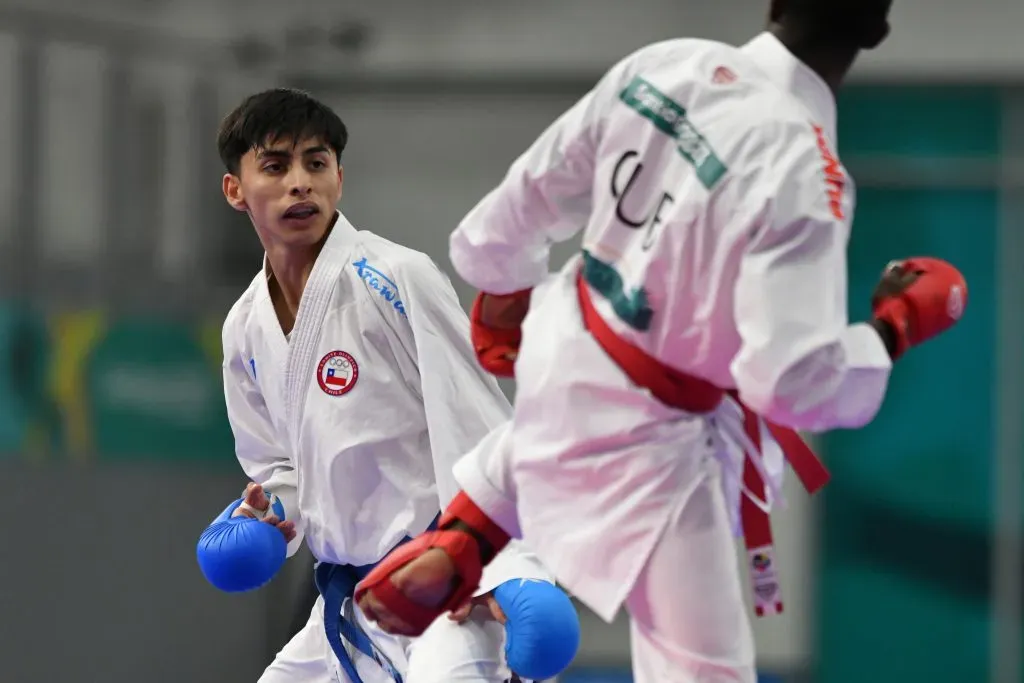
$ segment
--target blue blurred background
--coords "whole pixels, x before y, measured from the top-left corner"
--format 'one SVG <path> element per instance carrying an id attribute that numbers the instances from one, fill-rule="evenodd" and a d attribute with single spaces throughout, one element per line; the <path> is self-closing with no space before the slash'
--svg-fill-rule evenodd
<path id="1" fill-rule="evenodd" d="M 524 147 L 618 58 L 647 42 L 685 34 L 742 43 L 762 27 L 762 0 L 528 0 L 499 4 L 458 0 L 357 2 L 198 0 L 1 1 L 0 8 L 0 209 L 0 478 L 9 515 L 0 557 L 0 682 L 252 682 L 309 611 L 311 588 L 309 556 L 301 555 L 269 586 L 253 595 L 225 596 L 205 584 L 193 561 L 199 531 L 244 486 L 225 417 L 219 377 L 221 318 L 259 266 L 260 249 L 249 225 L 223 203 L 214 140 L 218 120 L 247 93 L 277 84 L 304 87 L 336 107 L 351 131 L 342 208 L 356 224 L 428 253 L 447 269 L 446 235 Z M 836 476 L 821 498 L 810 502 L 793 486 L 787 509 L 776 513 L 788 613 L 755 625 L 761 666 L 769 683 L 1023 683 L 1021 654 L 1024 416 L 1024 50 L 1019 46 L 1024 7 L 1018 0 L 896 0 L 891 41 L 864 60 L 840 101 L 839 153 L 858 183 L 859 201 L 850 253 L 850 317 L 864 317 L 873 280 L 890 258 L 929 253 L 960 265 L 972 287 L 968 314 L 956 330 L 901 361 L 881 416 L 866 429 L 829 434 L 818 442 Z M 584 649 L 561 683 L 628 682 L 628 637 L 624 619 L 607 626 L 584 610 Z M 456 281 L 465 304 L 472 293 Z"/>

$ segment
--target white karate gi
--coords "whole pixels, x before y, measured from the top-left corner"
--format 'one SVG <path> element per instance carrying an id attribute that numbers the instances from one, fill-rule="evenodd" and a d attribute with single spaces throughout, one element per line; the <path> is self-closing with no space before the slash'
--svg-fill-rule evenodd
<path id="1" fill-rule="evenodd" d="M 478 448 L 457 464 L 456 478 L 471 497 L 509 531 L 519 532 L 563 585 L 608 621 L 624 603 L 631 616 L 634 669 L 637 683 L 755 682 L 754 652 L 732 532 L 739 532 L 742 417 L 738 404 L 727 398 L 713 413 L 700 415 L 668 407 L 631 383 L 582 325 L 575 277 L 585 262 L 596 310 L 617 335 L 669 367 L 738 392 L 749 407 L 780 425 L 806 430 L 862 426 L 873 418 L 883 399 L 892 364 L 880 339 L 867 324 L 847 324 L 845 252 L 854 208 L 853 183 L 835 156 L 836 112 L 833 94 L 821 79 L 767 32 L 738 48 L 706 40 L 680 39 L 647 46 L 614 66 L 592 91 L 553 124 L 511 167 L 503 182 L 470 212 L 451 237 L 451 258 L 460 276 L 482 291 L 500 295 L 535 286 L 517 364 L 514 426 L 499 447 Z M 584 254 L 548 278 L 549 245 L 582 230 Z M 769 438 L 761 461 L 774 488 L 781 486 L 782 453 Z"/>
<path id="2" fill-rule="evenodd" d="M 340 215 L 309 277 L 292 333 L 286 340 L 270 299 L 266 271 L 260 272 L 226 317 L 223 329 L 225 394 L 229 419 L 235 435 L 237 457 L 247 476 L 281 498 L 288 520 L 295 520 L 298 536 L 288 547 L 291 556 L 304 538 L 317 561 L 359 566 L 377 562 L 403 538 L 421 533 L 458 490 L 451 472 L 454 462 L 510 416 L 511 410 L 496 381 L 479 367 L 469 342 L 468 320 L 447 277 L 426 256 L 354 227 Z M 503 659 L 503 627 L 494 622 L 458 626 L 442 617 L 418 639 L 398 638 L 383 633 L 355 608 L 357 621 L 410 683 L 501 682 L 509 675 Z M 324 634 L 321 597 L 306 628 L 287 644 L 260 680 L 264 683 L 346 683 Z M 519 544 L 509 546 L 484 573 L 481 593 L 511 578 L 551 578 Z M 369 658 L 348 647 L 364 683 L 387 683 L 391 679 Z"/>

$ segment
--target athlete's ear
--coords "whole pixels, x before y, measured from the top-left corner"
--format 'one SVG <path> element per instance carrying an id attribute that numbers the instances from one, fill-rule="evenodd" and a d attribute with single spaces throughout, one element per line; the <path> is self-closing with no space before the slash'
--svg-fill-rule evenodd
<path id="1" fill-rule="evenodd" d="M 248 208 L 244 198 L 239 178 L 233 174 L 227 173 L 223 176 L 222 183 L 222 190 L 226 200 L 231 207 L 239 211 L 247 211 Z"/>

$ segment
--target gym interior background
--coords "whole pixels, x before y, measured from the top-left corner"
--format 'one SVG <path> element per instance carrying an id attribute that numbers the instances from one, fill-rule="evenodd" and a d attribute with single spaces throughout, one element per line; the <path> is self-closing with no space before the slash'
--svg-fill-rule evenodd
<path id="1" fill-rule="evenodd" d="M 205 583 L 194 561 L 195 538 L 245 483 L 234 460 L 220 387 L 219 321 L 259 266 L 260 250 L 249 225 L 221 197 L 214 137 L 218 120 L 247 93 L 277 84 L 303 87 L 337 107 L 350 129 L 343 210 L 358 225 L 429 253 L 447 270 L 446 237 L 461 216 L 500 178 L 510 161 L 620 57 L 648 42 L 684 34 L 741 43 L 760 29 L 766 3 L 758 0 L 520 0 L 514 3 L 379 0 L 375 3 L 249 0 L 3 0 L 0 11 L 0 147 L 7 155 L 0 169 L 0 478 L 9 515 L 0 572 L 0 678 L 5 683 L 252 682 L 309 610 L 309 557 L 296 559 L 268 588 L 245 596 L 223 596 Z M 921 253 L 953 259 L 972 286 L 969 310 L 960 327 L 901 362 L 882 413 L 868 429 L 828 434 L 817 442 L 835 476 L 824 494 L 813 502 L 791 487 L 788 508 L 776 514 L 789 611 L 755 625 L 765 681 L 832 683 L 1021 683 L 1024 411 L 1024 51 L 1019 47 L 1024 5 L 1016 0 L 896 0 L 891 40 L 864 60 L 840 100 L 839 152 L 858 183 L 859 204 L 850 252 L 850 317 L 864 317 L 871 284 L 889 258 Z M 605 626 L 584 609 L 584 648 L 562 683 L 628 682 L 625 621 Z M 473 293 L 456 279 L 464 304 Z"/>

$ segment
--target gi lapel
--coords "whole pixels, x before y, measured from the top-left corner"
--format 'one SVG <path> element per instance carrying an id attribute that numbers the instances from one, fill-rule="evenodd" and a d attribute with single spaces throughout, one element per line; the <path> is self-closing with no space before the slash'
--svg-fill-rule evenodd
<path id="1" fill-rule="evenodd" d="M 333 299 L 333 295 L 346 260 L 345 256 L 356 235 L 355 229 L 339 211 L 335 225 L 314 266 L 304 290 L 290 340 L 285 380 L 286 413 L 293 452 L 297 453 L 299 442 L 299 429 L 310 382 L 313 378 L 316 351 L 319 343 L 323 320 Z"/>

